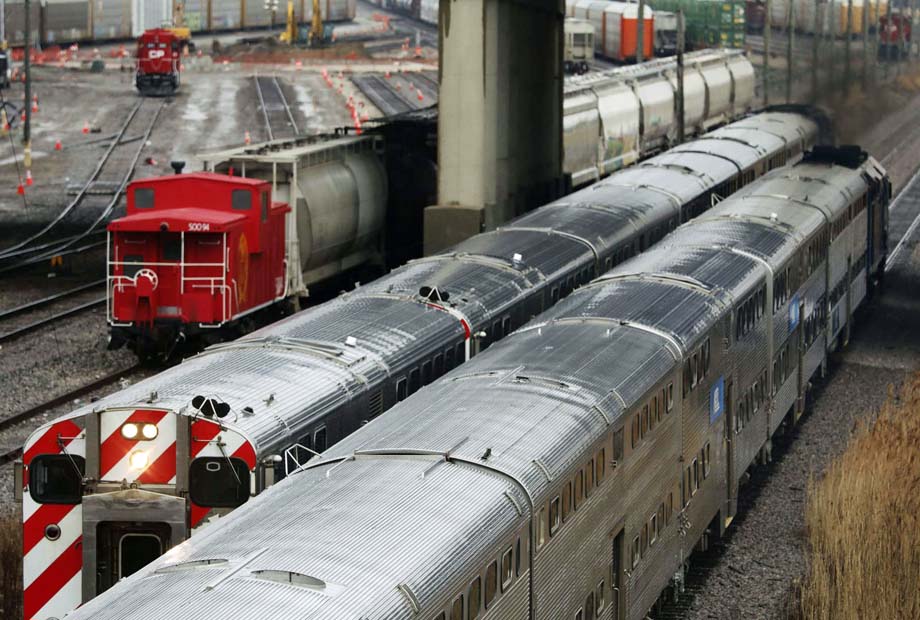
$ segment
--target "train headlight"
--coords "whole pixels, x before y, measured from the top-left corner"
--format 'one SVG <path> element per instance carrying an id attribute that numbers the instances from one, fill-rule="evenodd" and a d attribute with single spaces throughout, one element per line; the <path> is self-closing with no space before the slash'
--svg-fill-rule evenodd
<path id="1" fill-rule="evenodd" d="M 158 428 L 156 424 L 146 423 L 141 427 L 141 433 L 144 439 L 151 440 L 156 438 L 158 434 Z"/>
<path id="2" fill-rule="evenodd" d="M 148 464 L 148 453 L 141 451 L 136 451 L 131 453 L 129 457 L 130 465 L 133 469 L 142 470 L 146 468 Z"/>
<path id="3" fill-rule="evenodd" d="M 137 438 L 139 431 L 139 429 L 137 425 L 133 423 L 125 423 L 121 428 L 121 432 L 122 436 L 126 439 L 132 440 Z"/>

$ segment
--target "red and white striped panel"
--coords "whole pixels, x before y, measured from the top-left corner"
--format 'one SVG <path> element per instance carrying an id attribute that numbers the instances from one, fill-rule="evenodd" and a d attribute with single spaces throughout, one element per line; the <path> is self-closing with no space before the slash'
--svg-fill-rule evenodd
<path id="1" fill-rule="evenodd" d="M 24 620 L 44 620 L 52 617 L 59 618 L 81 604 L 82 579 L 82 506 L 78 505 L 37 504 L 28 493 L 28 466 L 36 456 L 44 454 L 61 454 L 66 449 L 68 454 L 85 457 L 85 434 L 73 421 L 67 420 L 41 428 L 31 435 L 24 447 L 23 462 L 26 467 L 24 474 L 23 513 L 23 554 Z M 45 536 L 45 528 L 53 523 L 60 528 L 60 537 L 52 541 Z"/>
<path id="2" fill-rule="evenodd" d="M 250 472 L 255 470 L 257 458 L 254 448 L 241 434 L 233 431 L 221 431 L 219 424 L 206 420 L 198 420 L 193 422 L 191 428 L 191 435 L 190 458 L 203 457 L 221 457 L 225 455 L 241 459 L 248 465 Z M 212 509 L 191 503 L 190 512 L 190 529 L 194 529 L 201 525 Z M 224 444 L 222 452 L 220 444 Z"/>
<path id="3" fill-rule="evenodd" d="M 177 416 L 167 411 L 150 409 L 104 411 L 100 416 L 100 479 L 104 481 L 119 482 L 126 479 L 129 483 L 135 482 L 150 484 L 174 484 L 176 476 L 176 430 Z M 122 426 L 127 423 L 134 423 L 140 427 L 144 424 L 156 424 L 159 432 L 154 440 L 137 439 L 131 440 L 123 438 L 121 431 Z M 131 466 L 131 455 L 135 452 L 144 452 L 147 456 L 147 467 L 137 470 Z"/>

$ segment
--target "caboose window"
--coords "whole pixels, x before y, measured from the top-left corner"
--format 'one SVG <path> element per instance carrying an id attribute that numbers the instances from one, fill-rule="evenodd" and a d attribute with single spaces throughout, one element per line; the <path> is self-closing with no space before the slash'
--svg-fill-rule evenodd
<path id="1" fill-rule="evenodd" d="M 29 465 L 29 492 L 32 499 L 38 503 L 49 504 L 80 504 L 82 499 L 82 486 L 85 469 L 85 459 L 81 456 L 61 454 L 54 455 L 42 455 L 34 458 Z"/>
<path id="2" fill-rule="evenodd" d="M 233 210 L 243 211 L 250 210 L 252 205 L 252 198 L 250 190 L 233 190 L 231 197 L 231 206 Z"/>
<path id="3" fill-rule="evenodd" d="M 193 460 L 190 466 L 189 485 L 191 501 L 200 506 L 211 507 L 223 507 L 234 508 L 246 502 L 249 496 L 250 474 L 247 464 L 239 458 L 211 457 L 200 457 Z"/>
<path id="4" fill-rule="evenodd" d="M 154 188 L 138 188 L 134 190 L 134 204 L 136 209 L 152 209 L 154 206 Z"/>

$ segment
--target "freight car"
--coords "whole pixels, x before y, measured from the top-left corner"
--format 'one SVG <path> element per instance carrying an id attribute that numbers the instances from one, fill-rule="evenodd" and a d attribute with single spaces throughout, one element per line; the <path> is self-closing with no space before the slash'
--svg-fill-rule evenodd
<path id="1" fill-rule="evenodd" d="M 178 89 L 180 84 L 182 47 L 189 42 L 171 29 L 156 28 L 145 31 L 137 40 L 135 58 L 135 85 L 141 95 L 173 95 Z"/>
<path id="2" fill-rule="evenodd" d="M 570 79 L 565 86 L 563 127 L 564 131 L 564 170 L 573 187 L 579 187 L 668 147 L 677 138 L 676 64 L 673 59 L 658 59 L 642 64 Z M 704 50 L 685 55 L 685 119 L 686 135 L 691 136 L 739 117 L 750 110 L 754 100 L 754 68 L 742 52 L 733 50 Z"/>
<path id="3" fill-rule="evenodd" d="M 216 174 L 185 174 L 133 181 L 127 191 L 127 216 L 109 224 L 108 289 L 108 320 L 111 330 L 110 348 L 127 345 L 143 359 L 168 357 L 179 344 L 188 343 L 196 348 L 249 330 L 254 312 L 277 311 L 282 300 L 292 307 L 309 294 L 310 287 L 363 270 L 379 274 L 383 259 L 382 235 L 387 193 L 378 137 L 321 137 L 266 143 L 205 155 Z"/>
<path id="4" fill-rule="evenodd" d="M 881 16 L 887 14 L 887 0 L 852 0 L 852 23 L 848 24 L 850 17 L 850 3 L 845 1 L 829 2 L 814 0 L 771 0 L 771 20 L 773 27 L 787 28 L 790 18 L 790 3 L 792 26 L 799 32 L 813 34 L 817 23 L 818 33 L 844 37 L 848 32 L 854 36 L 863 34 L 864 22 L 868 23 L 870 32 L 875 32 Z"/>
<path id="5" fill-rule="evenodd" d="M 605 0 L 567 0 L 566 5 L 566 14 L 570 17 L 586 20 L 594 25 L 596 49 L 597 54 L 616 61 L 635 61 L 638 48 L 638 4 Z M 643 17 L 643 37 L 642 54 L 644 58 L 651 58 L 654 54 L 654 10 L 649 6 L 645 6 Z"/>
<path id="6" fill-rule="evenodd" d="M 563 67 L 566 74 L 583 74 L 588 72 L 590 67 L 589 63 L 594 59 L 594 27 L 589 21 L 572 18 L 565 18 L 565 45 L 563 61 Z"/>
<path id="7" fill-rule="evenodd" d="M 819 128 L 812 119 L 796 113 L 768 112 L 740 121 L 524 216 L 501 229 L 474 237 L 447 252 L 412 262 L 373 283 L 231 343 L 216 346 L 161 373 L 37 428 L 26 442 L 16 484 L 23 506 L 25 620 L 56 618 L 113 585 L 219 515 L 227 513 L 370 420 L 514 330 L 597 275 L 643 251 L 681 223 L 701 214 L 714 202 L 771 170 L 795 160 L 818 138 Z"/>
<path id="8" fill-rule="evenodd" d="M 439 10 L 439 0 L 366 0 L 370 3 L 385 9 L 406 15 L 412 18 L 434 26 L 438 26 Z"/>
<path id="9" fill-rule="evenodd" d="M 174 550 L 73 613 L 74 620 L 314 619 L 383 618 L 394 620 L 641 620 L 670 584 L 679 583 L 692 549 L 726 530 L 737 511 L 737 491 L 749 466 L 770 449 L 771 436 L 800 416 L 808 384 L 842 341 L 886 260 L 885 229 L 891 184 L 881 166 L 859 149 L 815 151 L 793 169 L 775 171 L 671 234 L 660 246 L 592 282 L 479 357 L 435 382 L 309 463 L 248 506 Z"/>
<path id="10" fill-rule="evenodd" d="M 125 0 L 46 0 L 31 3 L 32 41 L 51 44 L 101 40 L 128 40 L 136 38 L 146 30 L 172 21 L 174 3 L 169 0 L 146 0 L 129 2 Z M 183 0 L 182 5 L 185 24 L 192 33 L 270 27 L 271 13 L 262 1 L 242 0 Z M 18 46 L 24 43 L 24 0 L 6 0 L 6 32 L 12 45 Z M 355 18 L 356 0 L 320 0 L 323 21 L 347 21 Z M 313 0 L 294 0 L 295 15 L 300 23 L 308 23 L 312 17 Z"/>

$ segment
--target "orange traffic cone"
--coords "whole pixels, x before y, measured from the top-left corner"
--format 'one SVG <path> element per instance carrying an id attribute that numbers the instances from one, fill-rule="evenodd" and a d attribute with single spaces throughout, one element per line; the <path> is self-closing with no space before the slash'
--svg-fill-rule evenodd
<path id="1" fill-rule="evenodd" d="M 90 130 L 89 124 L 85 121 L 82 129 L 82 133 L 85 134 L 89 134 Z"/>
<path id="2" fill-rule="evenodd" d="M 250 133 L 247 129 L 244 133 L 244 143 L 247 145 L 251 144 L 251 138 Z"/>
<path id="3" fill-rule="evenodd" d="M 62 151 L 62 143 L 60 139 L 58 137 L 55 142 L 54 146 L 54 150 L 58 151 Z"/>
<path id="4" fill-rule="evenodd" d="M 32 109 L 32 113 L 38 113 L 39 110 L 37 101 L 33 101 L 31 111 Z"/>
<path id="5" fill-rule="evenodd" d="M 417 90 L 417 97 L 419 101 L 423 101 L 424 100 L 424 96 L 421 90 Z"/>
<path id="6" fill-rule="evenodd" d="M 23 195 L 25 194 L 25 190 L 24 185 L 20 183 L 17 187 L 17 194 L 19 195 Z"/>
<path id="7" fill-rule="evenodd" d="M 26 118 L 26 114 L 24 110 L 23 110 L 20 115 L 20 118 L 22 122 L 25 122 Z"/>
<path id="8" fill-rule="evenodd" d="M 32 186 L 33 184 L 33 179 L 32 174 L 30 169 L 26 169 L 26 185 L 28 186 Z"/>

